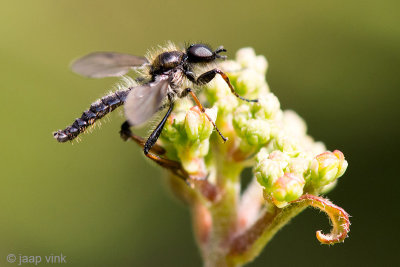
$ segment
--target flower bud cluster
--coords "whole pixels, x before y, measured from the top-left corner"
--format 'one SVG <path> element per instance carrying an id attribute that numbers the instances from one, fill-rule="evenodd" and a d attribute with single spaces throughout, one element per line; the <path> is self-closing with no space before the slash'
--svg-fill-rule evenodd
<path id="1" fill-rule="evenodd" d="M 259 102 L 253 104 L 243 103 L 237 107 L 233 113 L 233 117 L 232 121 L 234 129 L 239 137 L 250 146 L 260 147 L 267 144 L 273 137 L 276 115 L 280 113 L 280 105 L 276 96 L 271 93 L 264 93 L 259 95 Z"/>
<path id="2" fill-rule="evenodd" d="M 205 169 L 204 158 L 209 152 L 210 141 L 209 139 L 213 131 L 213 124 L 208 120 L 207 115 L 213 120 L 216 120 L 217 112 L 216 108 L 206 109 L 206 114 L 202 113 L 197 106 L 192 106 L 191 101 L 183 101 L 177 106 L 176 110 L 169 118 L 163 130 L 161 138 L 166 148 L 167 148 L 168 158 L 180 160 L 185 170 L 190 174 L 201 176 L 204 175 Z"/>
<path id="3" fill-rule="evenodd" d="M 267 149 L 263 148 L 257 155 L 256 160 L 257 163 L 254 170 L 258 183 L 264 187 L 264 196 L 272 200 L 277 207 L 284 207 L 290 202 L 296 200 L 305 193 L 305 188 L 307 187 L 314 192 L 326 193 L 335 186 L 337 178 L 343 175 L 346 169 L 348 164 L 344 157 L 343 153 L 337 150 L 333 152 L 325 152 L 314 157 L 310 157 L 310 153 L 303 152 L 293 153 L 286 153 L 279 150 L 276 150 L 269 154 L 267 153 Z"/>
<path id="4" fill-rule="evenodd" d="M 318 193 L 325 192 L 334 186 L 337 178 L 344 174 L 347 164 L 341 151 L 327 152 L 323 143 L 314 141 L 307 133 L 306 123 L 293 111 L 285 111 L 281 110 L 279 101 L 275 95 L 271 93 L 265 80 L 265 76 L 268 65 L 266 59 L 262 56 L 257 56 L 252 48 L 243 48 L 236 53 L 236 60 L 223 61 L 220 66 L 223 71 L 227 73 L 232 84 L 238 94 L 246 99 L 258 99 L 258 102 L 247 102 L 238 98 L 233 94 L 225 81 L 218 74 L 204 92 L 208 103 L 212 108 L 207 110 L 207 114 L 216 124 L 224 135 L 229 137 L 228 143 L 224 144 L 219 137 L 210 139 L 213 132 L 213 126 L 205 115 L 190 101 L 182 100 L 169 119 L 162 134 L 162 140 L 168 151 L 168 157 L 180 161 L 187 172 L 191 174 L 203 174 L 208 172 L 207 167 L 214 158 L 212 153 L 221 153 L 227 164 L 238 164 L 242 161 L 255 161 L 254 173 L 259 184 L 263 186 L 265 199 L 272 202 L 278 207 L 283 207 L 296 200 L 304 194 L 309 192 Z"/>
<path id="5" fill-rule="evenodd" d="M 277 207 L 285 207 L 288 203 L 297 199 L 303 194 L 303 190 L 306 183 L 310 176 L 309 167 L 311 163 L 311 159 L 305 154 L 300 153 L 296 155 L 290 155 L 281 151 L 276 150 L 268 155 L 267 148 L 263 148 L 257 155 L 256 160 L 257 163 L 254 169 L 255 176 L 260 185 L 264 186 L 264 195 L 272 200 Z"/>

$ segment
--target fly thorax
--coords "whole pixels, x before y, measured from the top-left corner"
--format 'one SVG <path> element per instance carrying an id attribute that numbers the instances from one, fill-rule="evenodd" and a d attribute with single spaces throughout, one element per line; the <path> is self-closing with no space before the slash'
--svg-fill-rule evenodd
<path id="1" fill-rule="evenodd" d="M 154 75 L 159 74 L 161 74 L 171 70 L 175 68 L 181 64 L 182 60 L 184 54 L 182 52 L 178 51 L 172 51 L 168 52 L 165 52 L 157 56 L 152 63 L 151 66 L 150 74 Z"/>
<path id="2" fill-rule="evenodd" d="M 170 86 L 172 90 L 177 91 L 176 89 L 178 89 L 182 86 L 184 78 L 185 77 L 183 71 L 180 69 L 175 69 L 173 73 L 172 74 L 172 79 L 170 83 Z"/>

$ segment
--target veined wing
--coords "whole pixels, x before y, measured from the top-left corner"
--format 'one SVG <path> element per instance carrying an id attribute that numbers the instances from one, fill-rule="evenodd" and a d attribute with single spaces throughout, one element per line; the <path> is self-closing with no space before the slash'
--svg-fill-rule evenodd
<path id="1" fill-rule="evenodd" d="M 136 87 L 131 90 L 125 102 L 124 108 L 125 116 L 129 122 L 131 126 L 136 126 L 142 124 L 147 121 L 150 117 L 158 111 L 163 100 L 167 95 L 168 88 L 169 84 L 169 78 L 161 78 L 158 80 L 142 85 Z"/>
<path id="2" fill-rule="evenodd" d="M 74 72 L 83 76 L 94 78 L 100 78 L 107 77 L 120 76 L 125 74 L 134 67 L 138 67 L 148 63 L 147 59 L 144 57 L 140 57 L 127 54 L 112 52 L 95 52 L 87 55 L 78 59 L 72 63 L 71 68 Z"/>

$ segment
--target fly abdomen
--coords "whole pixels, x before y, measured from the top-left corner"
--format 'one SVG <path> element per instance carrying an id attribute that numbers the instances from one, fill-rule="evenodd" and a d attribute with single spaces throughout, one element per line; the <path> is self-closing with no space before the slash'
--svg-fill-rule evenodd
<path id="1" fill-rule="evenodd" d="M 121 101 L 117 95 L 115 94 L 110 95 L 106 96 L 101 99 L 102 103 L 108 107 L 110 113 L 112 111 L 121 105 Z"/>
<path id="2" fill-rule="evenodd" d="M 59 130 L 53 133 L 55 139 L 59 142 L 65 142 L 70 141 L 76 138 L 79 134 L 83 132 L 90 126 L 110 112 L 114 110 L 119 106 L 123 105 L 129 92 L 133 88 L 128 88 L 127 90 L 123 90 L 117 91 L 102 98 L 96 101 L 90 105 L 90 108 L 82 113 L 81 117 L 76 119 L 71 125 L 67 127 L 63 130 Z"/>

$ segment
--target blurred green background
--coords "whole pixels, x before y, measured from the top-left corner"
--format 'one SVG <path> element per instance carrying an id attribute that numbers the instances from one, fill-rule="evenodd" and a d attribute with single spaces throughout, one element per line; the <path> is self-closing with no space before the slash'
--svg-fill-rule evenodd
<path id="1" fill-rule="evenodd" d="M 93 1 L 38 0 L 34 1 L 3 1 L 0 5 L 0 85 L 2 94 L 0 209 L 0 266 L 7 266 L 6 257 L 10 253 L 26 255 L 65 255 L 69 266 L 201 266 L 201 260 L 192 237 L 189 211 L 170 196 L 163 181 L 161 170 L 146 160 L 137 146 L 120 140 L 118 133 L 123 117 L 117 112 L 98 130 L 84 136 L 81 143 L 59 144 L 52 138 L 51 132 L 69 124 L 94 100 L 110 89 L 117 79 L 94 80 L 82 78 L 70 72 L 68 66 L 72 59 L 92 51 L 109 50 L 143 55 L 149 47 L 171 40 L 175 42 L 204 41 L 215 47 L 222 44 L 228 49 L 228 56 L 233 57 L 236 50 L 246 46 L 253 46 L 257 53 L 265 55 L 269 62 L 268 81 L 273 92 L 279 97 L 282 107 L 296 110 L 307 122 L 310 135 L 326 143 L 328 148 L 342 150 L 349 162 L 349 169 L 328 197 L 353 215 L 350 236 L 344 243 L 332 247 L 319 245 L 314 232 L 319 229 L 330 230 L 327 217 L 310 208 L 297 217 L 276 236 L 252 266 L 392 266 L 398 261 L 399 219 L 397 199 L 399 194 L 398 158 L 399 140 L 400 30 L 399 1 L 236 1 Z"/>

